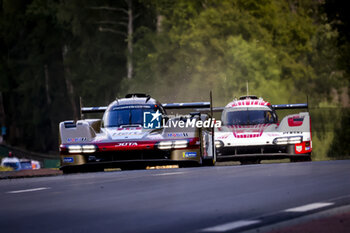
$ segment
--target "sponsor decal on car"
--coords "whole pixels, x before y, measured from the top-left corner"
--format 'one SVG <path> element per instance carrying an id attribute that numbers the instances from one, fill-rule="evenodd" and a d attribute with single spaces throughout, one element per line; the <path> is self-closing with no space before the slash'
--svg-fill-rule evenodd
<path id="1" fill-rule="evenodd" d="M 298 131 L 291 131 L 287 132 L 283 132 L 283 134 L 301 134 L 304 132 Z"/>
<path id="2" fill-rule="evenodd" d="M 123 130 L 140 130 L 143 128 L 141 127 L 126 127 L 124 128 L 117 128 L 118 131 Z"/>
<path id="3" fill-rule="evenodd" d="M 197 153 L 195 152 L 183 152 L 183 158 L 193 158 L 197 157 Z"/>
<path id="4" fill-rule="evenodd" d="M 310 150 L 310 147 L 306 147 L 305 150 Z"/>
<path id="5" fill-rule="evenodd" d="M 222 135 L 217 137 L 217 139 L 227 139 L 229 136 L 229 134 L 225 134 L 227 135 Z"/>
<path id="6" fill-rule="evenodd" d="M 130 132 L 126 131 L 127 132 L 122 132 L 114 133 L 113 136 L 129 136 L 136 135 L 140 135 L 143 133 L 140 131 L 134 131 Z"/>
<path id="7" fill-rule="evenodd" d="M 63 160 L 64 163 L 73 163 L 74 162 L 74 158 L 70 157 L 64 157 Z"/>
<path id="8" fill-rule="evenodd" d="M 138 143 L 134 142 L 127 142 L 123 143 L 119 143 L 115 145 L 115 147 L 126 146 L 138 146 Z"/>
<path id="9" fill-rule="evenodd" d="M 296 146 L 296 150 L 297 152 L 301 152 L 302 150 L 302 146 Z"/>
<path id="10" fill-rule="evenodd" d="M 188 133 L 168 133 L 167 136 L 170 137 L 187 137 L 188 135 Z"/>
<path id="11" fill-rule="evenodd" d="M 289 117 L 288 120 L 288 124 L 290 127 L 294 127 L 301 126 L 303 123 L 304 117 L 302 116 L 295 116 L 293 117 Z"/>
<path id="12" fill-rule="evenodd" d="M 75 138 L 67 138 L 67 142 L 83 142 L 87 140 L 87 138 L 85 137 L 77 137 Z"/>
<path id="13" fill-rule="evenodd" d="M 267 136 L 273 137 L 277 137 L 281 135 L 277 133 L 268 133 Z"/>
<path id="14" fill-rule="evenodd" d="M 239 138 L 252 138 L 261 137 L 265 129 L 271 125 L 272 124 L 258 124 L 253 126 L 251 125 L 233 125 L 228 127 L 231 128 L 232 128 L 234 137 Z"/>

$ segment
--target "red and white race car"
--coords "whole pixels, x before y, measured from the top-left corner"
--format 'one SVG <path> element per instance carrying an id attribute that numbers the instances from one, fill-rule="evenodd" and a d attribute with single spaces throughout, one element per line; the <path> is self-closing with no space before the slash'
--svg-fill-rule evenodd
<path id="1" fill-rule="evenodd" d="M 243 164 L 254 163 L 260 163 L 261 160 L 270 159 L 280 159 L 289 158 L 292 162 L 301 161 L 311 161 L 312 144 L 311 125 L 311 119 L 308 111 L 298 113 L 285 116 L 280 122 L 275 110 L 282 109 L 307 109 L 309 104 L 298 104 L 272 105 L 268 102 L 254 96 L 244 96 L 230 102 L 223 110 L 221 119 L 224 126 L 216 129 L 215 134 L 215 140 L 217 152 L 217 161 L 239 161 Z"/>

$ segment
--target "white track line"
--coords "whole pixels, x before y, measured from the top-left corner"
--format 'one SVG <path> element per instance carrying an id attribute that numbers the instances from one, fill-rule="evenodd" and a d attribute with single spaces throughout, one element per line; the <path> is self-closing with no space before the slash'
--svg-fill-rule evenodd
<path id="1" fill-rule="evenodd" d="M 333 205 L 334 205 L 334 203 L 328 202 L 318 202 L 320 203 L 315 203 L 309 204 L 302 206 L 297 207 L 284 210 L 284 212 L 304 212 L 317 209 L 328 206 Z"/>
<path id="2" fill-rule="evenodd" d="M 223 232 L 233 230 L 239 228 L 259 223 L 262 221 L 256 220 L 241 220 L 239 221 L 231 222 L 224 224 L 211 227 L 200 230 L 202 232 Z M 284 210 L 284 212 L 305 212 L 321 208 L 332 205 L 334 205 L 334 203 L 330 202 L 318 202 L 320 203 L 315 203 L 309 204 L 302 206 L 297 207 Z"/>
<path id="3" fill-rule="evenodd" d="M 201 232 L 223 232 L 235 229 L 242 227 L 251 225 L 256 224 L 262 222 L 258 220 L 239 220 L 241 221 L 230 222 L 225 224 L 219 225 L 212 227 L 206 228 L 201 230 Z"/>
<path id="4" fill-rule="evenodd" d="M 36 188 L 23 190 L 11 191 L 10 191 L 6 193 L 14 194 L 19 193 L 30 192 L 39 191 L 43 190 L 50 189 L 49 187 L 39 187 L 41 188 Z"/>

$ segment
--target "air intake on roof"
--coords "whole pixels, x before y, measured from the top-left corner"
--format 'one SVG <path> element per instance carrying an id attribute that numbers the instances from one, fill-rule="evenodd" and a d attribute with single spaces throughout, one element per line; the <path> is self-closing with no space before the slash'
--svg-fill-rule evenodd
<path id="1" fill-rule="evenodd" d="M 134 98 L 132 97 L 144 98 L 149 97 L 149 95 L 141 93 L 130 93 L 132 94 L 128 94 L 124 97 L 127 98 Z"/>
<path id="2" fill-rule="evenodd" d="M 251 99 L 258 99 L 258 97 L 253 95 L 250 95 L 246 96 L 242 96 L 238 99 L 240 100 Z"/>

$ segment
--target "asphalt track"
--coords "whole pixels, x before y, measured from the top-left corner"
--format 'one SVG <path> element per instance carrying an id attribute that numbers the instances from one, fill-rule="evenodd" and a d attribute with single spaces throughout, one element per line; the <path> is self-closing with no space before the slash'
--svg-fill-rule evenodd
<path id="1" fill-rule="evenodd" d="M 350 160 L 336 161 L 272 164 L 172 169 L 125 171 L 67 175 L 54 177 L 5 180 L 0 180 L 0 232 L 122 232 L 238 232 L 276 223 L 325 210 L 350 205 Z"/>

